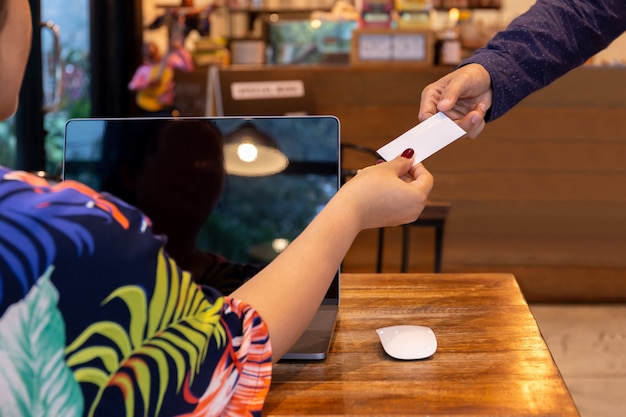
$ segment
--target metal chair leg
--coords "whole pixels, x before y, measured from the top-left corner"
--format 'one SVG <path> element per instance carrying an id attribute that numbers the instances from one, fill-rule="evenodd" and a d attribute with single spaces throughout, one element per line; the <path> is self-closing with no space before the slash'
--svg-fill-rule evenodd
<path id="1" fill-rule="evenodd" d="M 377 264 L 376 268 L 376 272 L 378 273 L 382 272 L 383 253 L 384 239 L 384 228 L 380 228 L 379 230 L 378 243 Z"/>

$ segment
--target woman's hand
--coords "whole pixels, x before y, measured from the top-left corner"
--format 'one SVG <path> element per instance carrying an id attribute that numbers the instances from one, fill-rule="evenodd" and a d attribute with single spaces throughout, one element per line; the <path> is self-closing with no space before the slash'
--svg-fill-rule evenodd
<path id="1" fill-rule="evenodd" d="M 341 188 L 336 197 L 345 205 L 353 210 L 360 223 L 360 229 L 366 229 L 399 225 L 415 221 L 425 206 L 427 198 L 433 186 L 433 177 L 421 163 L 412 166 L 413 149 L 410 149 L 391 161 L 364 168 Z"/>

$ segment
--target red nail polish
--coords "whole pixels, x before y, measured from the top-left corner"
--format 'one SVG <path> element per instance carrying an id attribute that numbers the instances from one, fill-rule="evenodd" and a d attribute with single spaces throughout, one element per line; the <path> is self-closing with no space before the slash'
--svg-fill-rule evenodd
<path id="1" fill-rule="evenodd" d="M 412 158 L 414 154 L 414 150 L 412 148 L 408 148 L 400 155 L 408 159 Z"/>

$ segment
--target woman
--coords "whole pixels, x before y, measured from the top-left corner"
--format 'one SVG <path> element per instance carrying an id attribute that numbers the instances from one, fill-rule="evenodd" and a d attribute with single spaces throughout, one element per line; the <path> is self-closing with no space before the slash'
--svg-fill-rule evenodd
<path id="1" fill-rule="evenodd" d="M 364 169 L 344 186 L 293 243 L 267 267 L 225 298 L 210 288 L 194 285 L 189 273 L 180 270 L 163 249 L 165 243 L 153 234 L 148 217 L 118 199 L 100 194 L 79 183 L 68 181 L 52 186 L 37 177 L 0 167 L 0 405 L 0 415 L 62 415 L 260 415 L 270 382 L 272 366 L 299 337 L 317 309 L 344 256 L 357 234 L 363 229 L 397 225 L 415 220 L 424 206 L 432 185 L 432 176 L 419 164 L 412 168 L 413 151 L 409 150 L 394 160 Z M 6 118 L 14 112 L 31 39 L 31 20 L 28 0 L 0 0 L 0 118 Z"/>

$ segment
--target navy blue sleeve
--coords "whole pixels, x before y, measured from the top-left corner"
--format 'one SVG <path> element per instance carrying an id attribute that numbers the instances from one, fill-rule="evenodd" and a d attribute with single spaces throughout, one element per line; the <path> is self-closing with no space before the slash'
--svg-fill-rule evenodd
<path id="1" fill-rule="evenodd" d="M 531 93 L 547 85 L 571 70 L 583 64 L 591 57 L 608 46 L 613 40 L 626 31 L 626 0 L 538 0 L 527 12 L 514 19 L 507 28 L 494 36 L 485 47 L 478 50 L 461 64 L 477 63 L 485 67 L 491 77 L 494 94 L 492 106 L 487 121 L 494 120 L 505 113 Z"/>

